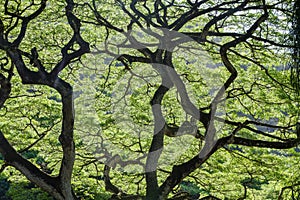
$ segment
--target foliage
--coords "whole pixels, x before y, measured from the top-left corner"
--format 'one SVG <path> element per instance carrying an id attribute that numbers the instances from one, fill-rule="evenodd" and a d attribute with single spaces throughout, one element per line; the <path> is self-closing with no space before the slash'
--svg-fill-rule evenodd
<path id="1" fill-rule="evenodd" d="M 299 123 L 299 96 L 297 83 L 299 79 L 297 54 L 298 50 L 298 1 L 220 1 L 216 0 L 200 1 L 171 1 L 153 0 L 113 1 L 39 0 L 0 0 L 0 195 L 8 199 L 71 199 L 193 199 L 209 197 L 219 199 L 297 199 L 299 195 L 299 146 L 300 140 Z M 293 39 L 289 36 L 291 32 L 295 35 Z"/>

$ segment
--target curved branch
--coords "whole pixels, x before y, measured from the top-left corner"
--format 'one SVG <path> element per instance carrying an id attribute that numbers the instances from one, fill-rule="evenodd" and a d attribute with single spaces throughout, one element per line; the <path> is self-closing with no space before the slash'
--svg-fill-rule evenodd
<path id="1" fill-rule="evenodd" d="M 119 195 L 123 193 L 120 189 L 111 183 L 109 174 L 110 172 L 111 167 L 107 165 L 105 165 L 103 173 L 104 174 L 103 177 L 105 185 L 106 192 L 107 191 L 111 192 L 118 195 Z M 116 162 L 118 162 L 117 160 Z M 109 164 L 111 164 L 110 162 Z"/>
<path id="2" fill-rule="evenodd" d="M 175 21 L 169 26 L 171 30 L 172 29 L 177 31 L 179 30 L 188 22 L 202 15 L 204 15 L 213 11 L 217 10 L 221 7 L 226 5 L 230 5 L 236 3 L 237 1 L 224 2 L 218 5 L 204 9 L 199 9 L 197 8 L 208 1 L 209 0 L 202 0 L 204 1 L 200 1 L 194 4 L 191 9 L 183 14 Z"/>
<path id="3" fill-rule="evenodd" d="M 169 90 L 169 87 L 163 86 L 165 85 L 160 85 L 160 86 L 156 91 L 151 101 L 152 111 L 154 118 L 154 133 L 149 151 L 146 161 L 146 180 L 147 186 L 146 191 L 146 195 L 148 199 L 157 199 L 158 195 L 158 188 L 157 171 L 157 167 L 158 161 L 163 149 L 164 133 L 164 128 L 166 123 L 161 110 L 161 103 L 164 96 Z"/>
<path id="4" fill-rule="evenodd" d="M 300 186 L 300 182 L 298 182 L 289 186 L 286 186 L 282 188 L 278 197 L 278 200 L 282 200 L 285 198 L 282 197 L 284 193 L 284 191 L 289 189 L 292 190 L 293 190 L 294 187 Z"/>
<path id="5" fill-rule="evenodd" d="M 196 107 L 191 101 L 187 92 L 185 84 L 183 82 L 180 77 L 172 66 L 172 53 L 170 52 L 166 52 L 166 56 L 170 58 L 168 58 L 164 59 L 169 63 L 165 63 L 167 64 L 166 70 L 170 79 L 175 86 L 180 96 L 181 100 L 181 105 L 185 112 L 201 122 L 202 122 L 205 127 L 208 128 L 209 122 L 209 116 L 208 114 L 203 112 Z"/>
<path id="6" fill-rule="evenodd" d="M 42 0 L 40 6 L 35 12 L 30 15 L 26 17 L 20 16 L 13 13 L 10 13 L 7 9 L 8 4 L 8 0 L 6 0 L 5 5 L 5 10 L 6 14 L 8 14 L 12 16 L 19 18 L 17 19 L 22 19 L 21 29 L 19 34 L 17 38 L 14 40 L 12 44 L 17 47 L 19 46 L 25 36 L 27 28 L 28 25 L 30 21 L 34 19 L 43 12 L 44 8 L 45 10 L 47 0 Z"/>
<path id="7" fill-rule="evenodd" d="M 2 156 L 3 156 L 6 163 L 6 164 L 14 167 L 21 172 L 31 181 L 35 183 L 41 187 L 43 189 L 54 196 L 55 198 L 59 200 L 63 200 L 65 199 L 61 193 L 61 191 L 59 187 L 59 182 L 57 178 L 53 177 L 50 176 L 40 170 L 34 165 L 19 154 L 16 151 L 9 143 L 6 139 L 1 131 L 0 132 L 0 152 Z"/>
<path id="8" fill-rule="evenodd" d="M 233 132 L 230 136 L 225 137 L 218 139 L 214 146 L 211 148 L 210 152 L 205 155 L 205 157 L 200 157 L 199 154 L 190 160 L 180 165 L 174 166 L 171 173 L 165 181 L 160 187 L 160 195 L 162 199 L 167 197 L 167 196 L 176 185 L 180 183 L 183 179 L 196 169 L 202 165 L 208 158 L 220 148 L 227 144 L 234 144 L 247 146 L 251 146 L 265 148 L 286 149 L 294 147 L 300 144 L 300 138 L 295 139 L 291 139 L 285 142 L 274 142 L 258 140 L 252 140 L 234 136 L 236 132 L 240 130 L 242 126 L 238 126 Z"/>
<path id="9" fill-rule="evenodd" d="M 294 147 L 296 147 L 299 143 L 300 145 L 300 138 L 294 139 L 290 139 L 286 141 L 282 142 L 273 142 L 269 141 L 257 140 L 248 139 L 240 137 L 233 136 L 228 144 L 234 144 L 246 146 L 255 147 L 265 148 L 284 149 L 288 149 Z"/>
<path id="10" fill-rule="evenodd" d="M 81 36 L 80 31 L 81 23 L 79 19 L 73 14 L 74 4 L 75 3 L 71 0 L 67 0 L 67 6 L 65 7 L 65 11 L 68 21 L 69 24 L 73 30 L 73 35 L 69 42 L 62 48 L 61 52 L 63 57 L 61 61 L 59 62 L 51 72 L 51 76 L 56 77 L 73 59 L 81 57 L 84 54 L 90 52 L 89 43 L 84 40 Z M 70 49 L 76 42 L 80 47 L 79 49 L 72 52 L 73 53 L 67 53 Z"/>
<path id="11" fill-rule="evenodd" d="M 192 172 L 202 165 L 208 158 L 220 148 L 224 146 L 227 142 L 231 140 L 232 136 L 228 136 L 217 140 L 215 144 L 210 150 L 204 157 L 197 155 L 190 160 L 182 164 L 174 166 L 171 173 L 160 187 L 160 195 L 161 199 L 166 199 L 166 198 L 173 188 L 177 185 L 186 177 Z"/>
<path id="12" fill-rule="evenodd" d="M 202 31 L 202 33 L 200 39 L 202 41 L 206 40 L 206 38 L 209 32 L 209 29 L 215 24 L 219 21 L 220 21 L 225 18 L 232 15 L 237 12 L 241 10 L 248 4 L 249 0 L 245 0 L 245 1 L 240 4 L 240 5 L 235 8 L 231 9 L 228 11 L 216 17 L 207 23 L 204 27 Z"/>

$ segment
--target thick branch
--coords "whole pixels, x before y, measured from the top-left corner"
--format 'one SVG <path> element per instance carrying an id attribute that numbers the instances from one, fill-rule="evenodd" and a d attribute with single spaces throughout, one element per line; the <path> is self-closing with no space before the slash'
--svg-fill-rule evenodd
<path id="1" fill-rule="evenodd" d="M 239 43 L 243 42 L 250 38 L 255 31 L 260 25 L 262 23 L 268 18 L 268 13 L 265 7 L 264 12 L 264 14 L 256 20 L 254 24 L 246 31 L 245 35 L 242 36 L 232 41 L 225 44 L 220 48 L 220 52 L 221 58 L 223 63 L 227 69 L 231 74 L 230 76 L 224 84 L 224 85 L 218 92 L 212 103 L 212 105 L 216 103 L 217 103 L 229 86 L 233 83 L 237 76 L 237 72 L 233 65 L 229 60 L 227 51 L 232 47 L 236 47 Z M 215 108 L 216 110 L 216 105 Z"/>
<path id="2" fill-rule="evenodd" d="M 0 107 L 1 109 L 4 103 L 8 98 L 11 90 L 11 85 L 9 81 L 4 75 L 0 74 L 0 87 L 1 85 L 0 90 Z"/>
<path id="3" fill-rule="evenodd" d="M 231 138 L 231 136 L 225 138 L 219 139 L 211 149 L 205 156 L 206 157 L 201 157 L 197 155 L 187 162 L 184 163 L 180 165 L 175 165 L 171 173 L 165 181 L 160 187 L 160 199 L 166 199 L 168 195 L 175 186 L 179 184 L 182 180 L 192 172 L 203 164 L 211 155 L 228 142 Z"/>
<path id="4" fill-rule="evenodd" d="M 245 1 L 240 4 L 240 5 L 235 8 L 231 9 L 228 11 L 214 18 L 205 25 L 202 32 L 200 41 L 201 40 L 202 41 L 206 40 L 206 38 L 208 34 L 209 29 L 218 22 L 224 19 L 229 16 L 231 16 L 235 13 L 241 10 L 246 6 L 249 1 L 250 0 L 245 0 Z"/>
<path id="5" fill-rule="evenodd" d="M 187 92 L 186 87 L 182 80 L 173 67 L 169 67 L 172 66 L 171 61 L 172 58 L 169 58 L 169 62 L 166 68 L 166 70 L 168 73 L 168 75 L 171 80 L 176 87 L 178 92 L 180 96 L 181 102 L 180 102 L 182 107 L 186 113 L 191 115 L 194 118 L 202 122 L 205 127 L 208 128 L 209 118 L 208 114 L 201 111 L 192 103 Z M 171 54 L 171 52 L 169 52 L 165 54 Z"/>
<path id="6" fill-rule="evenodd" d="M 69 24 L 73 30 L 73 35 L 69 42 L 63 47 L 61 52 L 63 57 L 61 61 L 54 68 L 51 73 L 51 76 L 55 77 L 69 64 L 72 59 L 78 58 L 84 54 L 90 52 L 89 43 L 84 40 L 81 36 L 80 31 L 81 23 L 79 19 L 73 14 L 74 4 L 75 3 L 71 0 L 67 0 L 67 6 L 65 7 L 67 19 Z M 79 49 L 69 53 L 70 49 L 76 42 L 80 47 Z"/>
<path id="7" fill-rule="evenodd" d="M 156 173 L 158 161 L 163 149 L 164 132 L 165 120 L 162 114 L 161 107 L 161 103 L 164 96 L 168 91 L 170 89 L 162 84 L 156 91 L 151 101 L 152 111 L 154 118 L 155 125 L 154 126 L 154 133 L 153 137 L 147 158 L 146 163 L 146 181 L 147 185 L 146 192 L 147 192 L 146 199 L 149 200 L 153 200 L 157 199 L 158 195 L 158 188 L 157 171 Z"/>
<path id="8" fill-rule="evenodd" d="M 7 164 L 14 167 L 27 177 L 27 178 L 52 195 L 58 200 L 62 200 L 66 199 L 62 196 L 60 188 L 59 189 L 58 179 L 50 176 L 46 174 L 37 168 L 37 167 L 17 153 L 9 143 L 6 139 L 1 131 L 0 132 L 0 152 L 4 159 Z"/>
<path id="9" fill-rule="evenodd" d="M 193 158 L 187 162 L 180 165 L 174 166 L 171 174 L 166 180 L 160 187 L 160 193 L 161 199 L 166 198 L 173 188 L 178 184 L 189 174 L 199 167 L 215 152 L 226 144 L 234 144 L 248 146 L 264 148 L 287 149 L 297 146 L 300 142 L 300 138 L 295 139 L 291 139 L 285 142 L 274 142 L 258 140 L 253 140 L 234 136 L 235 133 L 231 135 L 220 139 L 219 139 L 209 153 L 205 157 L 201 157 L 198 155 Z M 238 127 L 234 132 L 236 132 L 242 128 Z"/>
<path id="10" fill-rule="evenodd" d="M 275 142 L 260 140 L 254 140 L 238 137 L 234 136 L 231 141 L 230 144 L 234 144 L 246 146 L 255 147 L 265 148 L 284 149 L 288 149 L 294 147 L 296 147 L 300 142 L 300 138 L 295 139 L 291 139 L 283 142 Z"/>

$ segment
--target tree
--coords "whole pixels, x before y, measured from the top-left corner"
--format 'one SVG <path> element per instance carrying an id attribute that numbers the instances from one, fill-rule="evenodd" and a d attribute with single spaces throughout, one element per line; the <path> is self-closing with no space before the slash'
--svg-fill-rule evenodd
<path id="1" fill-rule="evenodd" d="M 2 172 L 9 166 L 14 167 L 28 179 L 56 199 L 74 199 L 84 195 L 86 188 L 77 186 L 74 182 L 83 182 L 82 177 L 103 182 L 107 191 L 113 193 L 112 199 L 138 199 L 144 197 L 148 199 L 192 199 L 206 194 L 206 198 L 223 198 L 246 199 L 250 190 L 260 190 L 266 185 L 270 188 L 276 184 L 272 183 L 275 173 L 267 169 L 264 164 L 255 167 L 259 163 L 273 163 L 281 173 L 286 167 L 284 162 L 298 162 L 297 148 L 300 138 L 296 125 L 299 120 L 298 95 L 293 75 L 296 68 L 289 69 L 287 63 L 296 56 L 297 44 L 288 36 L 293 27 L 293 13 L 299 11 L 293 7 L 298 1 L 216 1 L 151 1 L 113 1 L 99 2 L 94 0 L 83 3 L 79 1 L 14 1 L 4 0 L 1 7 L 0 30 L 1 70 L 0 106 L 3 112 L 1 116 L 0 151 L 3 158 Z M 218 192 L 213 187 L 213 183 L 201 184 L 201 177 L 216 179 L 217 171 L 222 172 L 226 181 L 231 180 L 228 174 L 238 173 L 237 169 L 227 170 L 241 165 L 250 166 L 233 181 Z M 290 179 L 285 179 L 280 182 L 282 189 L 279 198 L 296 195 L 294 190 L 299 184 Z M 239 187 L 240 194 L 232 191 L 227 194 L 222 193 L 232 186 Z M 269 196 L 278 193 L 277 189 L 269 192 Z M 111 169 L 119 169 L 123 171 L 122 175 Z M 284 192 L 291 188 L 293 194 Z M 124 181 L 122 185 L 115 179 Z M 224 182 L 221 178 L 217 184 Z M 232 156 L 231 162 L 227 154 Z M 276 175 L 283 179 L 284 175 Z"/>
<path id="2" fill-rule="evenodd" d="M 293 29 L 293 33 L 292 31 L 294 37 L 293 38 L 294 45 L 293 50 L 293 54 L 291 67 L 292 73 L 291 71 L 292 79 L 291 77 L 292 84 L 298 93 L 299 91 L 299 24 L 300 26 L 299 16 L 300 10 L 298 1 L 296 1 L 293 13 L 292 21 Z"/>

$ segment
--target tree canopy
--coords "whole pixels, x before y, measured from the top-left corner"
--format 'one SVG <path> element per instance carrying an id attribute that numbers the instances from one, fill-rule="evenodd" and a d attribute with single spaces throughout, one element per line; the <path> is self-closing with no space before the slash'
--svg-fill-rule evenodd
<path id="1" fill-rule="evenodd" d="M 299 1 L 283 0 L 186 0 L 114 0 L 102 1 L 88 0 L 84 2 L 73 0 L 0 0 L 0 195 L 5 199 L 24 199 L 25 194 L 29 199 L 134 199 L 296 199 L 300 198 L 299 169 L 300 153 L 299 88 L 300 83 L 299 48 Z"/>

